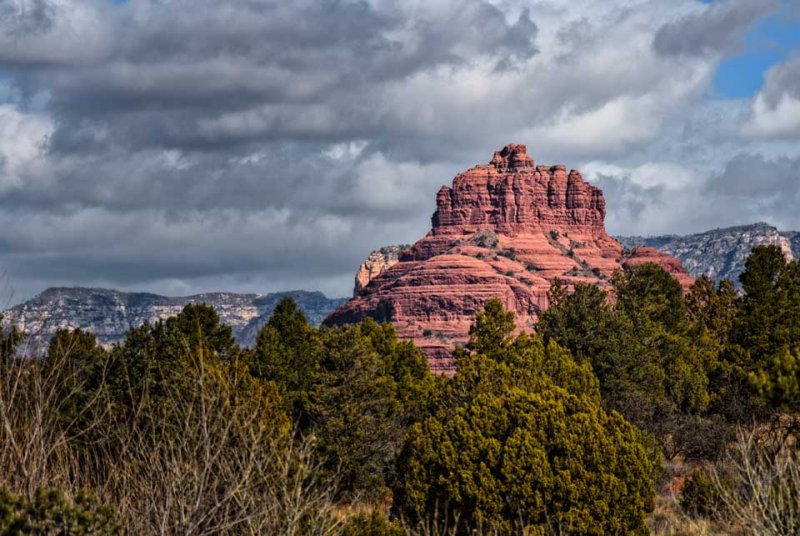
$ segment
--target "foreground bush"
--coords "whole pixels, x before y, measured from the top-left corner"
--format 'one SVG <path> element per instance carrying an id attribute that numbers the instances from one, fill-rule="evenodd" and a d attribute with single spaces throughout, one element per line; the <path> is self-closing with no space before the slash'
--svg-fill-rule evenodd
<path id="1" fill-rule="evenodd" d="M 528 533 L 646 534 L 644 515 L 653 498 L 653 462 L 640 432 L 615 413 L 607 413 L 602 409 L 597 385 L 588 364 L 578 365 L 567 352 L 553 343 L 545 347 L 539 339 L 524 335 L 512 340 L 513 323 L 497 302 L 490 302 L 485 313 L 479 314 L 469 347 L 481 353 L 462 353 L 455 377 L 445 386 L 433 415 L 413 427 L 399 470 L 401 480 L 396 495 L 398 512 L 414 524 L 445 526 L 454 533 L 465 534 L 475 529 L 502 534 Z"/>
<path id="2" fill-rule="evenodd" d="M 351 517 L 345 524 L 343 528 L 342 536 L 404 536 L 405 532 L 400 523 L 396 521 L 391 521 L 381 514 L 377 512 L 357 514 Z"/>
<path id="3" fill-rule="evenodd" d="M 605 291 L 594 285 L 578 283 L 571 294 L 567 294 L 561 284 L 554 285 L 551 295 L 551 306 L 542 316 L 536 331 L 547 341 L 552 340 L 569 349 L 578 361 L 590 364 L 599 381 L 604 408 L 619 412 L 630 422 L 654 436 L 668 459 L 681 455 L 703 457 L 710 449 L 700 439 L 708 423 L 705 413 L 711 399 L 708 389 L 707 368 L 716 355 L 718 348 L 690 335 L 691 328 L 679 283 L 660 267 L 652 264 L 642 264 L 625 273 L 617 273 L 612 280 L 613 290 L 618 299 L 614 306 Z M 721 435 L 719 426 L 715 426 L 708 440 Z"/>
<path id="4" fill-rule="evenodd" d="M 113 508 L 101 505 L 88 494 L 81 492 L 71 501 L 61 491 L 54 489 L 49 490 L 39 489 L 31 500 L 13 494 L 3 487 L 0 487 L 0 533 L 5 534 L 31 535 L 50 534 L 66 534 L 81 536 L 89 534 L 102 535 L 111 535 L 122 534 L 121 526 L 117 522 Z"/>
<path id="5" fill-rule="evenodd" d="M 691 516 L 700 517 L 708 517 L 714 515 L 719 510 L 720 504 L 719 494 L 713 480 L 706 475 L 702 470 L 695 468 L 686 481 L 680 497 L 680 506 L 684 513 Z"/>

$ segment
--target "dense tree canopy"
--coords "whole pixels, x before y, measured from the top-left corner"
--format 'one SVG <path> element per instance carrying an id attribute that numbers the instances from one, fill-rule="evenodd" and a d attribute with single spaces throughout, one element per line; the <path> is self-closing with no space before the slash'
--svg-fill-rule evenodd
<path id="1" fill-rule="evenodd" d="M 308 324 L 304 314 L 289 297 L 280 301 L 267 324 L 259 332 L 255 349 L 249 360 L 251 371 L 256 377 L 275 380 L 288 407 L 295 417 L 304 427 L 308 425 L 308 417 L 310 398 L 318 371 L 322 348 L 319 332 Z"/>
<path id="2" fill-rule="evenodd" d="M 32 500 L 19 496 L 0 486 L 0 534 L 19 535 L 38 535 L 51 534 L 83 536 L 92 534 L 106 536 L 123 534 L 122 527 L 116 519 L 114 509 L 105 505 L 100 505 L 96 499 L 85 492 L 70 500 L 58 489 L 38 489 Z"/>
<path id="3" fill-rule="evenodd" d="M 618 414 L 602 410 L 597 385 L 589 366 L 576 363 L 569 353 L 552 342 L 546 346 L 538 337 L 524 335 L 512 340 L 513 318 L 496 302 L 490 302 L 476 324 L 469 346 L 477 351 L 462 356 L 455 377 L 444 387 L 432 415 L 413 427 L 401 461 L 400 480 L 396 496 L 399 511 L 416 522 L 448 522 L 462 533 L 479 528 L 504 534 L 517 533 L 524 528 L 534 535 L 554 530 L 591 534 L 618 533 L 646 533 L 643 512 L 653 498 L 653 462 L 640 433 Z"/>
<path id="4" fill-rule="evenodd" d="M 745 293 L 740 302 L 740 310 L 732 331 L 732 341 L 736 346 L 732 351 L 732 364 L 746 374 L 769 406 L 775 405 L 791 409 L 800 408 L 800 370 L 797 357 L 800 352 L 800 261 L 787 261 L 778 246 L 756 246 L 748 258 L 740 279 Z"/>
<path id="5" fill-rule="evenodd" d="M 690 328 L 681 287 L 669 274 L 656 265 L 644 264 L 615 276 L 612 281 L 615 303 L 597 286 L 579 283 L 571 294 L 556 295 L 551 307 L 543 314 L 537 329 L 545 341 L 555 341 L 569 349 L 579 362 L 590 364 L 599 381 L 604 407 L 622 412 L 627 419 L 655 436 L 668 456 L 676 455 L 695 443 L 698 419 L 710 403 L 706 366 L 714 351 L 696 343 L 689 335 Z"/>
<path id="6" fill-rule="evenodd" d="M 411 343 L 398 341 L 393 327 L 388 324 L 380 325 L 370 319 L 359 325 L 321 331 L 308 325 L 304 316 L 288 298 L 278 305 L 271 319 L 259 334 L 256 346 L 248 359 L 254 376 L 275 382 L 289 403 L 301 432 L 314 434 L 327 476 L 341 479 L 343 495 L 367 497 L 373 501 L 387 496 L 389 483 L 393 477 L 394 461 L 401 447 L 407 427 L 419 418 L 425 410 L 434 380 L 429 371 L 425 359 Z"/>

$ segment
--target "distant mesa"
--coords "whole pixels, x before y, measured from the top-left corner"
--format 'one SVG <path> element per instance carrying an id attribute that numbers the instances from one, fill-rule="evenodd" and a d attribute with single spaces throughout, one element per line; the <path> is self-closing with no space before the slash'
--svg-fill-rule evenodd
<path id="1" fill-rule="evenodd" d="M 146 322 L 153 322 L 177 315 L 188 304 L 204 303 L 215 308 L 222 322 L 231 326 L 238 342 L 246 347 L 254 345 L 258 331 L 269 319 L 278 302 L 285 297 L 291 297 L 306 315 L 310 323 L 318 326 L 325 317 L 343 303 L 346 299 L 330 299 L 320 292 L 294 291 L 265 294 L 210 293 L 184 297 L 168 297 L 147 293 L 129 293 L 116 290 L 74 287 L 70 288 L 50 288 L 33 298 L 3 312 L 3 326 L 15 326 L 28 334 L 25 348 L 32 353 L 41 352 L 57 330 L 79 328 L 94 334 L 100 343 L 106 346 L 122 341 L 127 331 Z"/>
<path id="2" fill-rule="evenodd" d="M 489 299 L 499 298 L 506 308 L 515 312 L 519 330 L 530 330 L 541 312 L 548 307 L 548 291 L 556 277 L 568 283 L 589 282 L 605 287 L 614 270 L 644 262 L 656 262 L 670 272 L 686 287 L 693 281 L 677 260 L 649 247 L 624 251 L 620 243 L 606 233 L 604 222 L 606 207 L 602 191 L 584 180 L 579 172 L 560 165 L 536 165 L 525 145 L 511 144 L 494 153 L 489 165 L 478 165 L 456 176 L 451 186 L 443 186 L 436 195 L 437 206 L 429 233 L 411 246 L 373 253 L 358 271 L 354 297 L 325 320 L 326 325 L 336 325 L 360 321 L 368 317 L 393 323 L 401 338 L 413 340 L 428 357 L 432 370 L 447 373 L 454 369 L 452 352 L 456 345 L 466 343 L 470 324 Z"/>

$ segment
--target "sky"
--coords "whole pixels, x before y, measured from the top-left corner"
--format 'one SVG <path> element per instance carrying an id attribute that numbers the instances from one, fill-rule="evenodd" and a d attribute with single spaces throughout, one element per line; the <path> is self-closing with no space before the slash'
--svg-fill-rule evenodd
<path id="1" fill-rule="evenodd" d="M 437 189 L 460 171 L 486 161 L 506 143 L 525 143 L 537 164 L 566 164 L 606 192 L 608 230 L 615 234 L 687 233 L 763 220 L 786 230 L 800 230 L 800 0 L 423 0 L 0 0 L 0 286 L 0 299 L 15 304 L 51 286 L 93 286 L 181 295 L 210 291 L 267 292 L 294 289 L 320 290 L 332 296 L 350 295 L 356 268 L 370 251 L 386 244 L 411 243 L 428 232 Z"/>

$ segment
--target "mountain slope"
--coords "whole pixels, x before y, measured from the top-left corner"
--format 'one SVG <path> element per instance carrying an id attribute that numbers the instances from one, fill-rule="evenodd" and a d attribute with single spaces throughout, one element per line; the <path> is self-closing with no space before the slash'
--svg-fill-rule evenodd
<path id="1" fill-rule="evenodd" d="M 636 236 L 621 236 L 616 238 L 624 247 L 629 249 L 640 246 L 648 246 L 653 247 L 664 253 L 678 258 L 689 273 L 694 276 L 706 275 L 716 280 L 730 279 L 738 285 L 738 278 L 744 268 L 744 263 L 752 248 L 757 245 L 778 245 L 789 259 L 797 255 L 797 249 L 800 244 L 800 234 L 795 232 L 782 233 L 776 228 L 763 222 L 753 224 L 712 230 L 685 236 L 667 235 L 646 237 Z"/>
<path id="2" fill-rule="evenodd" d="M 107 289 L 79 288 L 50 288 L 28 301 L 13 307 L 4 312 L 3 326 L 13 325 L 25 331 L 29 336 L 28 345 L 40 349 L 58 329 L 67 328 L 72 329 L 79 328 L 92 332 L 102 344 L 107 345 L 121 341 L 129 329 L 147 322 L 151 322 L 177 315 L 185 305 L 203 303 L 214 306 L 223 322 L 231 326 L 238 342 L 246 346 L 253 346 L 258 331 L 268 320 L 278 302 L 285 297 L 293 298 L 312 324 L 319 325 L 325 317 L 343 303 L 346 299 L 330 299 L 320 292 L 295 291 L 266 294 L 209 293 L 185 297 L 168 297 L 145 293 L 130 293 Z"/>

